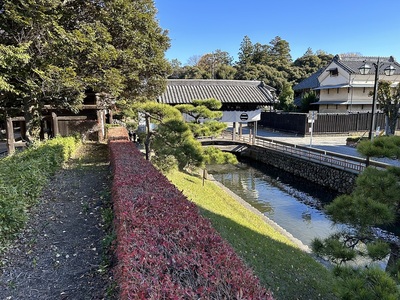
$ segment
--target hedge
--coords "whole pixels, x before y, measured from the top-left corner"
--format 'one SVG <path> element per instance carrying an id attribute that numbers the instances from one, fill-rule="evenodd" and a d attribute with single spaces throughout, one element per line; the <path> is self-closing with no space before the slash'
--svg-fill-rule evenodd
<path id="1" fill-rule="evenodd" d="M 55 173 L 77 148 L 80 143 L 78 139 L 71 137 L 66 138 L 58 137 L 46 142 L 37 144 L 23 151 L 7 157 L 0 160 L 0 248 L 4 248 L 19 230 L 23 228 L 28 217 L 28 209 L 37 202 L 43 188 L 47 183 L 50 177 Z"/>
<path id="2" fill-rule="evenodd" d="M 112 197 L 114 210 L 114 223 L 116 234 L 116 243 L 115 247 L 116 263 L 114 270 L 115 278 L 119 288 L 120 299 L 273 299 L 270 293 L 261 286 L 259 280 L 234 251 L 232 247 L 213 229 L 209 221 L 200 215 L 197 207 L 192 203 L 149 162 L 145 160 L 133 143 L 128 141 L 128 133 L 120 128 L 111 128 L 108 133 L 111 164 L 113 171 Z"/>

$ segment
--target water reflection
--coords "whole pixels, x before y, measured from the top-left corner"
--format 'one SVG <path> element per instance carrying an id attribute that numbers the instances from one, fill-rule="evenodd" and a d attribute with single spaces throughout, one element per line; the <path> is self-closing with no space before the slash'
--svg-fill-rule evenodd
<path id="1" fill-rule="evenodd" d="M 310 245 L 312 240 L 317 237 L 322 238 L 326 237 L 337 229 L 325 214 L 323 210 L 323 205 L 333 200 L 338 195 L 334 191 L 321 187 L 310 182 L 278 169 L 249 160 L 237 166 L 209 166 L 208 171 L 217 180 L 267 216 L 289 232 L 295 237 L 300 240 L 306 245 Z"/>

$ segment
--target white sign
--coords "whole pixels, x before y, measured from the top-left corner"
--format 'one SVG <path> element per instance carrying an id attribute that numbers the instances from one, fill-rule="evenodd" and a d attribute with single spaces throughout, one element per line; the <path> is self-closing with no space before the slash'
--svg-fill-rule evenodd
<path id="1" fill-rule="evenodd" d="M 308 123 L 313 123 L 317 118 L 317 116 L 318 112 L 316 111 L 309 111 L 308 118 Z"/>
<path id="2" fill-rule="evenodd" d="M 240 122 L 244 123 L 251 122 L 259 121 L 261 118 L 261 110 L 256 110 L 252 111 L 223 111 L 223 115 L 221 119 L 218 121 L 225 122 Z"/>

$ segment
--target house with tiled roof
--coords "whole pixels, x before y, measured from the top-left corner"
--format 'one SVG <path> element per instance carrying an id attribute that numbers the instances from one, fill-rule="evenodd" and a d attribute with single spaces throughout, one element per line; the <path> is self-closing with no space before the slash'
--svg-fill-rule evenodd
<path id="1" fill-rule="evenodd" d="M 319 91 L 319 101 L 315 103 L 318 105 L 318 111 L 324 113 L 337 113 L 360 112 L 371 112 L 373 99 L 370 95 L 373 91 L 375 80 L 375 70 L 374 66 L 379 62 L 378 75 L 379 80 L 391 81 L 393 86 L 397 86 L 400 81 L 400 64 L 392 57 L 374 57 L 356 56 L 336 55 L 317 77 L 319 84 L 320 85 L 312 89 Z M 360 67 L 367 65 L 371 68 L 368 74 L 361 74 Z M 391 66 L 395 73 L 391 76 L 385 75 L 384 70 Z"/>
<path id="2" fill-rule="evenodd" d="M 213 98 L 221 101 L 222 105 L 223 116 L 221 121 L 226 122 L 251 122 L 260 120 L 261 110 L 266 108 L 269 109 L 276 103 L 275 89 L 265 84 L 261 81 L 233 80 L 214 80 L 206 79 L 202 80 L 196 79 L 168 79 L 167 86 L 163 94 L 158 97 L 157 102 L 172 105 L 192 103 L 193 100 L 197 100 Z"/>
<path id="3" fill-rule="evenodd" d="M 311 91 L 315 91 L 316 97 L 319 98 L 319 90 L 314 90 L 320 86 L 320 84 L 318 80 L 319 75 L 324 71 L 324 68 L 321 68 L 307 78 L 303 80 L 297 84 L 293 86 L 294 96 L 294 102 L 297 107 L 301 107 L 301 102 L 306 93 Z"/>

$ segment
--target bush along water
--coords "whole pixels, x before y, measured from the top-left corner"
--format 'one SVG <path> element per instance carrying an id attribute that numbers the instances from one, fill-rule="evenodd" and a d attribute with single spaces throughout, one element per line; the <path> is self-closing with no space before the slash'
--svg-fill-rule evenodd
<path id="1" fill-rule="evenodd" d="M 114 223 L 116 235 L 115 251 L 116 255 L 115 277 L 120 291 L 119 299 L 272 299 L 271 295 L 261 286 L 259 280 L 243 262 L 230 246 L 212 227 L 209 221 L 201 216 L 197 208 L 149 162 L 144 159 L 141 153 L 121 130 L 113 128 L 109 130 L 109 141 L 110 159 L 113 175 L 112 198 L 115 216 Z"/>
<path id="2" fill-rule="evenodd" d="M 0 250 L 4 249 L 18 231 L 23 228 L 28 215 L 29 208 L 37 202 L 43 188 L 47 183 L 49 179 L 62 165 L 72 154 L 77 148 L 79 144 L 79 140 L 72 137 L 64 138 L 58 137 L 51 140 L 33 145 L 25 150 L 0 160 Z"/>

